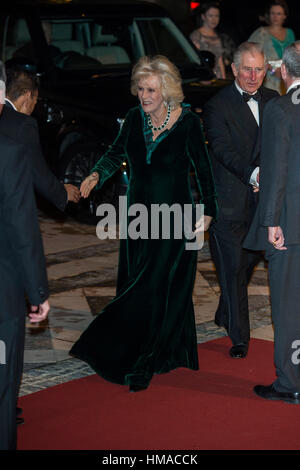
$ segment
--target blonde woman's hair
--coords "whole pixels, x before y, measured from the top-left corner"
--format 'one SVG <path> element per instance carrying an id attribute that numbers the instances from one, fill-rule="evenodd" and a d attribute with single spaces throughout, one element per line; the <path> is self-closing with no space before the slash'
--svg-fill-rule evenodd
<path id="1" fill-rule="evenodd" d="M 147 78 L 152 75 L 156 75 L 160 79 L 161 85 L 161 91 L 164 101 L 173 109 L 177 108 L 182 101 L 184 97 L 182 89 L 182 80 L 178 68 L 166 57 L 161 55 L 157 55 L 152 57 L 148 56 L 142 56 L 133 68 L 131 79 L 131 93 L 137 97 L 138 83 L 141 79 Z"/>

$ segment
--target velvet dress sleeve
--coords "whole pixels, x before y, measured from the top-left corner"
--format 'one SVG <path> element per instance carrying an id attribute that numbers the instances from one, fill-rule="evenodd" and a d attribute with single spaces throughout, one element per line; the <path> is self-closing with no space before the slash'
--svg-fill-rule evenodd
<path id="1" fill-rule="evenodd" d="M 120 167 L 127 158 L 127 150 L 126 150 L 129 131 L 131 125 L 132 115 L 132 109 L 127 114 L 124 122 L 121 128 L 117 137 L 113 143 L 107 151 L 103 155 L 98 161 L 90 173 L 97 172 L 99 175 L 99 181 L 95 189 L 97 190 L 101 188 L 105 181 L 111 177 Z"/>
<path id="2" fill-rule="evenodd" d="M 204 204 L 204 214 L 216 218 L 218 211 L 217 198 L 215 184 L 210 160 L 200 119 L 195 114 L 192 118 L 187 141 L 187 149 L 190 160 L 194 168 L 200 195 L 200 203 Z"/>

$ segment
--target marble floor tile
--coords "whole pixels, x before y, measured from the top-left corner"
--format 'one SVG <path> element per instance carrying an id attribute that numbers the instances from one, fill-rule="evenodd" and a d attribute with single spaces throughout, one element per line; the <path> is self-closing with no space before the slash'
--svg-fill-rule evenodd
<path id="1" fill-rule="evenodd" d="M 262 259 L 255 267 L 254 269 L 254 273 L 257 269 L 258 270 L 266 271 L 267 267 L 267 262 Z"/>
<path id="2" fill-rule="evenodd" d="M 96 233 L 95 227 L 82 225 L 75 222 L 74 223 L 50 221 L 41 221 L 40 226 L 43 238 L 45 254 L 69 250 L 70 248 L 74 249 L 84 247 L 91 245 L 96 245 L 98 239 Z"/>
<path id="3" fill-rule="evenodd" d="M 199 262 L 198 263 L 197 269 L 203 271 L 211 271 L 215 273 L 216 273 L 216 270 L 214 264 L 211 260 L 207 260 L 209 261 L 201 262 L 203 261 Z"/>
<path id="4" fill-rule="evenodd" d="M 206 321 L 208 322 L 201 323 L 196 325 L 197 341 L 199 343 L 201 343 L 216 339 L 222 337 L 227 336 L 226 330 L 222 327 L 218 327 L 214 322 L 215 321 Z"/>
<path id="5" fill-rule="evenodd" d="M 58 351 L 65 351 L 69 352 L 70 349 L 74 341 L 73 339 L 71 340 L 67 340 L 63 339 L 52 338 L 52 342 L 53 348 L 57 354 Z M 78 337 L 81 333 L 78 332 Z M 78 338 L 75 338 L 75 342 L 78 339 Z M 67 357 L 70 358 L 70 356 Z"/>
<path id="6" fill-rule="evenodd" d="M 114 296 L 97 296 L 95 297 L 87 297 L 92 313 L 95 317 L 98 314 L 113 300 Z"/>
<path id="7" fill-rule="evenodd" d="M 117 277 L 117 267 L 114 266 L 101 269 L 97 271 L 91 271 L 82 273 L 77 276 L 71 276 L 59 279 L 53 280 L 49 280 L 49 286 L 51 294 L 63 292 L 76 288 L 82 288 L 88 286 L 95 287 L 100 285 L 103 286 L 115 286 Z"/>
<path id="8" fill-rule="evenodd" d="M 113 272 L 117 270 L 118 257 L 114 254 L 110 254 L 104 257 L 95 257 L 84 259 L 80 259 L 78 260 L 74 259 L 69 261 L 69 262 L 52 265 L 47 269 L 48 275 L 49 280 L 62 279 L 60 278 L 76 276 L 82 273 L 93 271 L 95 272 L 100 271 L 106 268 L 113 269 Z"/>
<path id="9" fill-rule="evenodd" d="M 116 294 L 116 287 L 114 286 L 112 287 L 86 287 L 83 289 L 85 296 L 89 297 L 104 296 L 104 297 L 111 296 L 115 296 Z"/>
<path id="10" fill-rule="evenodd" d="M 94 371 L 84 362 L 74 358 L 70 358 L 63 361 L 54 363 L 56 364 L 40 365 L 38 368 L 26 370 L 23 374 L 20 392 L 20 396 L 30 394 L 57 384 L 66 382 L 94 374 Z"/>
<path id="11" fill-rule="evenodd" d="M 205 322 L 213 320 L 218 306 L 219 300 L 218 296 L 213 292 L 211 288 L 207 287 L 206 288 L 202 287 L 197 296 L 194 292 L 193 298 L 196 324 Z"/>
<path id="12" fill-rule="evenodd" d="M 268 285 L 264 286 L 260 285 L 249 285 L 248 290 L 248 295 L 256 295 L 269 296 L 270 294 L 269 286 Z"/>
<path id="13" fill-rule="evenodd" d="M 49 319 L 49 328 L 62 328 L 73 329 L 77 330 L 83 328 L 85 324 L 91 320 L 91 313 L 89 307 L 86 311 L 78 310 L 67 310 L 60 308 L 53 307 L 48 317 Z"/>
<path id="14" fill-rule="evenodd" d="M 59 362 L 64 361 L 70 358 L 69 350 L 71 349 L 73 343 L 72 342 L 69 346 L 69 349 L 61 350 L 63 349 L 54 349 L 55 354 L 55 358 L 56 362 Z M 54 347 L 58 344 L 56 343 L 55 342 Z"/>
<path id="15" fill-rule="evenodd" d="M 254 285 L 264 286 L 268 286 L 268 278 L 267 269 L 258 269 L 254 271 L 252 276 L 251 279 L 251 284 Z"/>
<path id="16" fill-rule="evenodd" d="M 83 288 L 71 290 L 67 292 L 63 292 L 55 294 L 51 294 L 49 300 L 51 307 L 61 308 L 65 310 L 77 310 L 88 311 L 89 307 L 84 290 Z"/>
<path id="17" fill-rule="evenodd" d="M 54 363 L 56 362 L 55 351 L 54 349 L 43 349 L 39 348 L 33 350 L 25 349 L 24 356 L 24 362 L 29 364 L 30 363 L 41 363 L 39 364 L 48 363 Z"/>
<path id="18" fill-rule="evenodd" d="M 74 329 L 70 330 L 68 328 L 64 327 L 57 328 L 53 327 L 50 327 L 50 331 L 52 342 L 52 346 L 56 351 L 56 346 L 60 344 L 59 341 L 64 342 L 74 343 L 78 339 L 82 332 L 88 325 L 91 322 L 86 322 L 85 325 L 80 325 L 82 326 L 78 329 Z"/>
<path id="19" fill-rule="evenodd" d="M 31 351 L 35 350 L 39 351 L 41 349 L 52 349 L 52 344 L 51 335 L 49 329 L 48 324 L 44 327 L 38 327 L 37 324 L 35 328 L 31 327 L 30 323 L 26 328 L 25 343 L 25 350 L 31 350 Z M 35 361 L 38 362 L 40 361 Z"/>
<path id="20" fill-rule="evenodd" d="M 194 290 L 193 292 L 195 293 L 200 292 L 203 286 L 205 288 L 210 287 L 208 282 L 205 278 L 201 273 L 201 266 L 199 266 L 196 272 L 195 282 L 194 286 Z"/>
<path id="21" fill-rule="evenodd" d="M 265 326 L 252 330 L 251 333 L 251 337 L 270 341 L 274 341 L 274 335 L 273 324 Z"/>

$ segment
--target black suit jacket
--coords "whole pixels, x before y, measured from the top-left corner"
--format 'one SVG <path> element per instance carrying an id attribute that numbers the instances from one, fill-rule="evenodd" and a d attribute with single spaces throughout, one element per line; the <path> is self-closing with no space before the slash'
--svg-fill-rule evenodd
<path id="1" fill-rule="evenodd" d="M 1 281 L 0 294 L 0 322 L 4 329 L 6 321 L 10 321 L 25 314 L 25 292 L 29 301 L 32 305 L 38 305 L 44 302 L 49 296 L 47 277 L 44 254 L 37 213 L 32 181 L 32 172 L 25 146 L 16 143 L 10 139 L 0 135 L 0 277 Z"/>
<path id="2" fill-rule="evenodd" d="M 33 182 L 35 190 L 52 203 L 60 210 L 64 211 L 67 204 L 67 193 L 63 185 L 50 170 L 44 158 L 41 148 L 37 124 L 35 119 L 22 113 L 15 111 L 8 102 L 3 108 L 0 118 L 0 134 L 4 135 L 19 143 L 24 144 L 30 148 L 28 155 L 32 162 L 33 176 Z"/>
<path id="3" fill-rule="evenodd" d="M 251 221 L 255 208 L 255 196 L 249 182 L 253 170 L 259 165 L 260 157 L 260 130 L 250 108 L 236 88 L 235 83 L 231 83 L 207 102 L 204 108 L 204 124 L 208 141 L 215 179 L 219 205 L 219 220 L 242 221 Z M 266 102 L 279 94 L 276 91 L 261 87 L 260 91 L 262 99 L 259 104 L 260 125 Z"/>
<path id="4" fill-rule="evenodd" d="M 245 247 L 252 249 L 263 250 L 271 247 L 267 240 L 267 227 L 280 226 L 283 230 L 286 245 L 300 243 L 300 104 L 293 104 L 293 98 L 299 101 L 300 93 L 300 88 L 292 90 L 286 95 L 277 98 L 268 103 L 265 110 L 262 127 L 262 142 L 260 176 L 259 204 L 251 227 L 245 242 Z"/>
<path id="5" fill-rule="evenodd" d="M 25 293 L 31 305 L 39 305 L 49 297 L 46 268 L 33 188 L 30 156 L 26 155 L 27 148 L 0 134 L 0 280 L 0 338 L 5 344 L 5 364 L 0 366 L 0 449 L 16 449 L 16 417 L 15 413 L 18 393 L 22 372 L 25 334 L 24 330 L 26 310 Z"/>

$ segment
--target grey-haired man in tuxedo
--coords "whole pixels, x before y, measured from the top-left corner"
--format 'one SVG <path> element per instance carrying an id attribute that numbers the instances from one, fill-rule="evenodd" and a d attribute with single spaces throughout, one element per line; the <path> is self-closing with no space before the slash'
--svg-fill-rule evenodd
<path id="1" fill-rule="evenodd" d="M 232 68 L 235 78 L 233 83 L 225 87 L 206 103 L 204 110 L 204 123 L 208 138 L 218 197 L 219 211 L 218 219 L 211 224 L 209 235 L 210 248 L 216 268 L 221 289 L 221 295 L 215 318 L 216 325 L 225 327 L 233 344 L 230 350 L 231 358 L 243 358 L 247 355 L 250 336 L 248 297 L 248 283 L 254 268 L 260 258 L 259 254 L 243 248 L 242 244 L 247 233 L 255 212 L 257 195 L 253 191 L 252 184 L 256 185 L 258 176 L 260 153 L 261 124 L 266 103 L 278 93 L 262 86 L 266 71 L 266 62 L 262 47 L 258 43 L 246 42 L 241 44 L 235 53 Z"/>
<path id="2" fill-rule="evenodd" d="M 272 314 L 274 329 L 274 356 L 277 378 L 271 385 L 256 385 L 253 391 L 260 397 L 271 400 L 280 400 L 295 404 L 300 404 L 300 151 L 300 42 L 296 42 L 284 50 L 281 73 L 287 89 L 287 94 L 274 99 L 266 105 L 262 128 L 262 143 L 259 192 L 259 204 L 252 224 L 244 244 L 246 248 L 264 250 L 268 261 Z"/>

